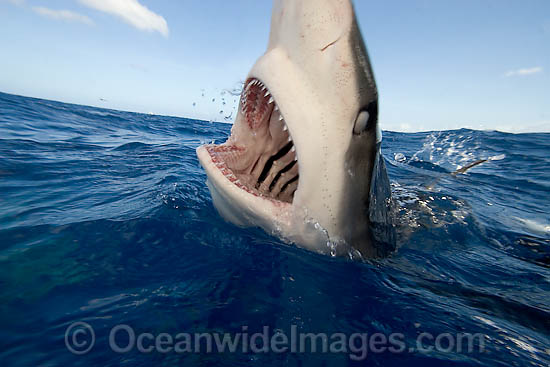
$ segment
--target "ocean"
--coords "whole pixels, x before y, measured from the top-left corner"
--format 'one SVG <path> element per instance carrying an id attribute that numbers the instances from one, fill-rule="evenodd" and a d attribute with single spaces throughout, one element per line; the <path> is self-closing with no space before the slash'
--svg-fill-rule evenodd
<path id="1" fill-rule="evenodd" d="M 384 259 L 362 261 L 316 254 L 278 240 L 259 229 L 243 229 L 225 222 L 215 211 L 194 149 L 203 143 L 224 141 L 231 128 L 228 124 L 116 111 L 0 93 L 0 366 L 154 366 L 357 366 L 549 366 L 550 354 L 550 134 L 510 134 L 492 131 L 461 130 L 414 133 L 384 132 L 383 148 L 395 206 L 397 250 Z M 457 176 L 451 172 L 479 159 L 490 160 Z M 237 343 L 221 349 L 221 337 Z"/>

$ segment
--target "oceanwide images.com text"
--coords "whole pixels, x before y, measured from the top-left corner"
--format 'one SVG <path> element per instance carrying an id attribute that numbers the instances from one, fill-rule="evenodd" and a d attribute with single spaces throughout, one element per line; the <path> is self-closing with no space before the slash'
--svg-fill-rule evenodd
<path id="1" fill-rule="evenodd" d="M 136 332 L 131 326 L 124 324 L 117 325 L 108 330 L 106 346 L 96 345 L 96 332 L 90 324 L 83 322 L 75 322 L 67 327 L 65 334 L 65 345 L 70 352 L 77 355 L 91 353 L 94 348 L 108 348 L 115 353 L 123 354 L 132 352 L 145 353 L 173 353 L 186 354 L 197 353 L 240 353 L 263 354 L 271 353 L 280 354 L 286 353 L 299 354 L 317 353 L 346 354 L 352 360 L 358 361 L 365 360 L 370 353 L 425 353 L 435 351 L 443 353 L 482 353 L 484 349 L 485 336 L 481 334 L 460 333 L 456 334 L 449 333 L 433 334 L 425 332 L 419 332 L 416 339 L 412 340 L 401 333 L 351 333 L 322 333 L 305 332 L 293 324 L 289 330 L 273 329 L 265 325 L 261 331 L 252 331 L 246 326 L 242 326 L 240 332 L 230 333 L 204 332 L 200 333 L 164 333 Z"/>

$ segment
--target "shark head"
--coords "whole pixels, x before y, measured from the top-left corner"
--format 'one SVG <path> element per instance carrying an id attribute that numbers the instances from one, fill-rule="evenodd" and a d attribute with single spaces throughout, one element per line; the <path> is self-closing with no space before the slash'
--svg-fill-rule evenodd
<path id="1" fill-rule="evenodd" d="M 385 199 L 378 194 L 389 194 L 389 188 L 375 189 L 375 179 L 380 176 L 387 178 L 379 150 L 381 135 L 378 123 L 378 94 L 371 66 L 350 0 L 274 0 L 268 50 L 258 59 L 246 79 L 239 104 L 239 111 L 228 139 L 224 144 L 200 146 L 197 150 L 199 159 L 206 172 L 214 204 L 223 217 L 239 226 L 259 226 L 271 233 L 312 250 L 337 254 L 353 250 L 368 258 L 378 253 L 372 242 L 372 213 L 376 200 L 378 210 Z"/>

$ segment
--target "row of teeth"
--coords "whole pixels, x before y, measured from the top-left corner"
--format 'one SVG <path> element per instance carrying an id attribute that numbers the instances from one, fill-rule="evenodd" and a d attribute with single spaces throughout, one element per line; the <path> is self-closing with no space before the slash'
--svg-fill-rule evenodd
<path id="1" fill-rule="evenodd" d="M 247 93 L 250 88 L 251 87 L 256 85 L 261 86 L 262 89 L 261 89 L 264 94 L 265 92 L 264 97 L 268 97 L 269 95 L 269 99 L 268 103 L 273 105 L 274 101 L 274 100 L 267 88 L 262 82 L 257 79 L 252 79 L 247 85 L 245 89 Z M 242 99 L 245 100 L 246 100 L 246 98 Z"/>
<path id="2" fill-rule="evenodd" d="M 241 104 L 245 105 L 249 89 L 253 86 L 261 86 L 261 90 L 265 97 L 269 97 L 268 104 L 273 104 L 275 100 L 265 85 L 261 81 L 257 79 L 252 79 L 247 85 L 245 89 L 245 93 L 244 98 L 241 99 Z M 281 113 L 276 103 L 274 109 L 275 112 L 279 112 L 279 119 L 283 124 L 283 131 L 288 131 L 288 128 Z M 293 141 L 289 135 L 288 142 Z"/>

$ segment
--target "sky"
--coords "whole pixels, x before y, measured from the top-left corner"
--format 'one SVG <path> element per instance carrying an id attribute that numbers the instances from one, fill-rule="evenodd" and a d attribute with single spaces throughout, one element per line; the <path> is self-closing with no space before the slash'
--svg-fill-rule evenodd
<path id="1" fill-rule="evenodd" d="M 122 110 L 230 122 L 234 119 L 240 85 L 257 58 L 265 51 L 268 39 L 272 2 L 267 0 L 0 0 L 0 92 Z M 418 131 L 469 128 L 518 132 L 539 131 L 550 132 L 550 0 L 513 1 L 509 0 L 354 0 L 356 14 L 368 49 L 380 94 L 380 124 L 385 131 Z"/>

